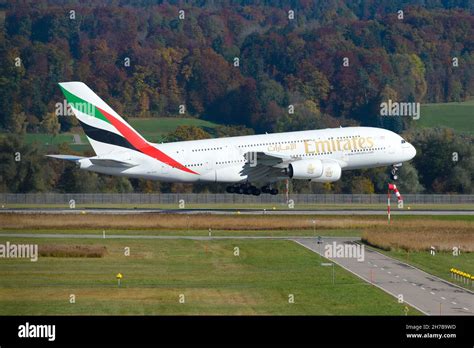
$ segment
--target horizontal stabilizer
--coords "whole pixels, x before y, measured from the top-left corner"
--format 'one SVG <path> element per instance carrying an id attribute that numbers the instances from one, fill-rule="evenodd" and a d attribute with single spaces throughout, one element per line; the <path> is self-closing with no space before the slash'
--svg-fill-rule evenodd
<path id="1" fill-rule="evenodd" d="M 86 157 L 77 156 L 69 155 L 46 155 L 46 157 L 54 158 L 64 160 L 73 161 L 77 161 L 86 158 Z"/>
<path id="2" fill-rule="evenodd" d="M 114 158 L 108 158 L 100 157 L 102 158 L 94 157 L 85 157 L 69 155 L 46 155 L 47 157 L 76 162 L 83 159 L 89 160 L 93 165 L 104 167 L 117 167 L 128 168 L 133 167 L 138 165 L 137 163 L 127 160 L 118 160 Z"/>
<path id="3" fill-rule="evenodd" d="M 133 167 L 138 165 L 139 164 L 133 162 L 127 161 L 121 161 L 113 159 L 101 158 L 95 158 L 93 157 L 88 159 L 95 165 L 105 167 Z"/>

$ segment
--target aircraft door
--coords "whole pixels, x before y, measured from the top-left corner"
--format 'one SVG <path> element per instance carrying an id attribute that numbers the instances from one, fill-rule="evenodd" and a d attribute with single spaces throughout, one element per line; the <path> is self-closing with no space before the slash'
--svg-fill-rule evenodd
<path id="1" fill-rule="evenodd" d="M 203 168 L 204 166 L 204 171 L 207 172 L 212 170 L 213 168 L 212 163 L 212 159 L 207 158 L 207 160 L 206 158 L 204 164 Z"/>

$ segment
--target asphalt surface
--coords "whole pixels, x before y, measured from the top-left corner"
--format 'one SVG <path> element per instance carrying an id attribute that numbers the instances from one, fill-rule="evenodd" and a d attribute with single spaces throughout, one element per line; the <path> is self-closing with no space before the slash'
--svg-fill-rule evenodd
<path id="1" fill-rule="evenodd" d="M 199 214 L 226 215 L 233 215 L 237 214 L 248 215 L 385 215 L 388 213 L 384 210 L 343 209 L 339 210 L 301 210 L 295 209 L 287 210 L 283 210 L 241 209 L 243 210 L 235 209 L 81 209 L 52 209 L 0 209 L 0 213 L 39 214 L 92 214 L 115 215 L 140 214 L 156 213 L 163 214 L 184 214 L 188 215 Z M 392 210 L 391 216 L 404 215 L 474 215 L 474 210 Z"/>
<path id="2" fill-rule="evenodd" d="M 346 257 L 330 258 L 330 260 L 368 282 L 397 298 L 401 294 L 405 302 L 428 315 L 474 315 L 474 293 L 438 278 L 412 266 L 389 257 L 366 247 L 363 262 L 359 261 L 354 257 Z M 320 245 L 315 238 L 294 238 L 293 241 L 315 252 L 324 256 L 326 245 L 332 246 L 333 242 L 352 245 L 358 245 L 357 238 L 334 238 L 328 237 L 323 239 Z"/>
<path id="3" fill-rule="evenodd" d="M 276 236 L 207 236 L 179 236 L 157 235 L 120 235 L 106 234 L 105 239 L 162 239 L 174 240 L 178 239 L 201 240 L 239 239 L 277 239 L 288 240 L 294 238 L 299 238 L 303 239 L 308 238 L 315 238 L 313 237 L 291 237 L 286 236 L 282 237 Z M 104 239 L 103 234 L 75 234 L 53 233 L 16 233 L 0 233 L 0 237 L 36 238 L 59 238 L 88 239 Z M 340 238 L 346 238 L 345 236 Z"/>

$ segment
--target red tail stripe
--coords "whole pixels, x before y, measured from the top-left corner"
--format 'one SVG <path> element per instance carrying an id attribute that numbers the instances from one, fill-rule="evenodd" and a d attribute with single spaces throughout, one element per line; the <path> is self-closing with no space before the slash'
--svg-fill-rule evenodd
<path id="1" fill-rule="evenodd" d="M 147 155 L 171 166 L 179 169 L 186 172 L 194 174 L 199 174 L 194 172 L 156 148 L 152 146 L 148 143 L 138 134 L 134 130 L 130 128 L 119 120 L 105 111 L 99 108 L 97 108 L 112 125 L 139 151 Z"/>

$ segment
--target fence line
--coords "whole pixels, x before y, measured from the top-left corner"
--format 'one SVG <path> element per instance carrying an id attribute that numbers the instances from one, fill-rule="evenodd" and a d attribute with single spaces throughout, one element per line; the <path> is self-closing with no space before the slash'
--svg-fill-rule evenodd
<path id="1" fill-rule="evenodd" d="M 181 199 L 187 204 L 253 204 L 264 203 L 287 204 L 285 195 L 281 194 L 276 196 L 266 195 L 255 196 L 220 193 L 214 194 L 198 194 L 188 193 L 184 194 L 174 193 L 152 193 L 148 194 L 140 193 L 66 193 L 36 193 L 20 194 L 0 193 L 0 205 L 19 204 L 69 204 L 70 200 L 74 200 L 76 204 L 179 204 Z M 289 198 L 296 204 L 385 204 L 387 198 L 387 194 L 290 194 Z M 403 194 L 405 203 L 416 204 L 474 204 L 474 195 L 436 194 Z"/>

